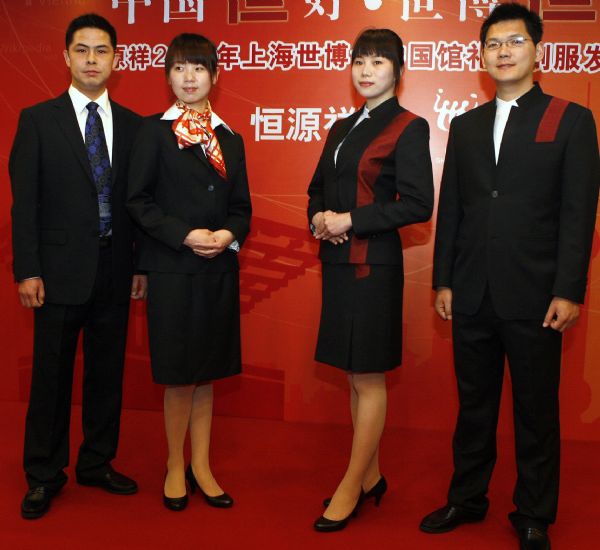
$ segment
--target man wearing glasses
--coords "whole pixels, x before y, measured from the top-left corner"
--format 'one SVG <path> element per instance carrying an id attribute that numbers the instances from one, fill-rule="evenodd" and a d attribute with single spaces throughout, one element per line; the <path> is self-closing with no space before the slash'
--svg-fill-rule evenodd
<path id="1" fill-rule="evenodd" d="M 516 509 L 508 516 L 517 532 L 521 549 L 550 549 L 547 526 L 555 521 L 558 496 L 560 446 L 558 397 L 562 332 L 576 323 L 584 299 L 597 204 L 600 169 L 596 131 L 592 113 L 582 106 L 544 94 L 533 78 L 535 64 L 543 58 L 541 19 L 519 3 L 499 4 L 480 28 L 485 66 L 496 85 L 496 99 L 452 120 L 440 193 L 432 284 L 437 292 L 434 309 L 443 320 L 452 320 L 455 369 L 458 383 L 460 408 L 453 441 L 454 469 L 446 506 L 426 516 L 419 527 L 427 533 L 446 533 L 461 524 L 483 520 L 488 507 L 487 490 L 496 458 L 496 431 L 505 357 L 509 365 L 513 389 L 515 439 L 518 474 L 513 498 Z"/>

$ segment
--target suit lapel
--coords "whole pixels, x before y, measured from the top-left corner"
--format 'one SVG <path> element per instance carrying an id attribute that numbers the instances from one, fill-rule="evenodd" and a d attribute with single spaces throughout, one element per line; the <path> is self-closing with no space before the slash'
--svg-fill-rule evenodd
<path id="1" fill-rule="evenodd" d="M 70 146 L 73 150 L 84 171 L 87 176 L 90 183 L 95 189 L 95 185 L 92 176 L 91 169 L 84 142 L 74 109 L 68 93 L 64 93 L 56 99 L 54 105 L 56 109 L 56 118 Z"/>
<path id="2" fill-rule="evenodd" d="M 211 168 L 210 162 L 208 160 L 202 148 L 201 144 L 197 144 L 187 148 L 190 152 L 194 156 L 199 160 L 200 160 L 205 167 Z"/>
<path id="3" fill-rule="evenodd" d="M 495 154 L 494 139 L 493 135 L 496 110 L 496 103 L 494 99 L 481 107 L 481 115 L 482 119 L 479 121 L 481 125 L 482 145 L 482 153 L 486 163 L 488 163 L 494 170 L 496 165 Z"/>
<path id="4" fill-rule="evenodd" d="M 160 121 L 165 132 L 168 137 L 168 140 L 179 153 L 187 158 L 189 162 L 195 162 L 199 161 L 206 167 L 210 167 L 209 162 L 204 153 L 200 144 L 195 145 L 181 149 L 179 149 L 176 137 L 172 129 L 173 120 L 167 120 L 161 119 Z"/>
<path id="5" fill-rule="evenodd" d="M 515 156 L 511 154 L 510 150 L 514 145 L 519 146 L 519 143 L 515 143 L 515 137 L 519 134 L 518 129 L 523 111 L 523 107 L 511 107 L 511 108 L 503 134 L 498 157 L 497 167 L 500 167 L 504 159 L 509 158 L 515 159 Z"/>
<path id="6" fill-rule="evenodd" d="M 218 141 L 224 158 L 227 174 L 234 172 L 236 156 L 235 148 L 233 144 L 233 137 L 227 129 L 218 126 L 214 131 Z M 200 160 L 206 168 L 217 173 L 215 169 L 208 159 L 200 143 L 188 148 L 196 158 Z"/>
<path id="7" fill-rule="evenodd" d="M 234 145 L 233 135 L 226 129 L 219 126 L 215 130 L 220 145 L 224 160 L 227 173 L 229 180 L 229 175 L 234 173 L 237 169 L 237 163 L 239 156 Z"/>
<path id="8" fill-rule="evenodd" d="M 112 157 L 111 168 L 111 178 L 113 189 L 118 181 L 117 175 L 120 162 L 122 162 L 122 158 L 124 147 L 125 132 L 123 130 L 123 124 L 124 122 L 121 110 L 118 105 L 111 101 L 111 107 L 113 130 Z"/>
<path id="9" fill-rule="evenodd" d="M 359 128 L 353 128 L 363 109 L 360 110 L 347 117 L 340 122 L 340 127 L 330 145 L 331 149 L 331 153 L 329 156 L 332 170 L 337 171 L 346 163 L 344 161 L 345 155 L 342 154 L 342 149 L 348 145 L 347 141 L 353 133 L 357 132 Z M 335 160 L 335 151 L 342 142 L 344 143 L 338 152 L 337 160 Z"/>

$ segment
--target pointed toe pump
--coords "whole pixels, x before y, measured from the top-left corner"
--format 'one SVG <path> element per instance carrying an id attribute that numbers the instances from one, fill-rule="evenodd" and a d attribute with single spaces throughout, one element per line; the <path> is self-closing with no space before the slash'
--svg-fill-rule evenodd
<path id="1" fill-rule="evenodd" d="M 210 496 L 205 493 L 199 485 L 194 475 L 190 464 L 186 471 L 186 478 L 190 485 L 190 490 L 193 495 L 197 488 L 206 501 L 211 506 L 221 508 L 228 508 L 233 506 L 234 500 L 227 492 L 216 496 Z"/>

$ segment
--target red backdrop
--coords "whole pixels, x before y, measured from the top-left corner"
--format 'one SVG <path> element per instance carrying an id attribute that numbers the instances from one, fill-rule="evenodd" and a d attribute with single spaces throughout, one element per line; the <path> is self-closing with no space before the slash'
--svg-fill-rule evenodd
<path id="1" fill-rule="evenodd" d="M 171 101 L 162 66 L 166 45 L 178 32 L 204 33 L 219 46 L 222 70 L 212 107 L 245 139 L 254 210 L 253 229 L 242 253 L 241 283 L 244 375 L 217 383 L 217 413 L 314 422 L 349 422 L 345 378 L 339 371 L 312 361 L 320 308 L 320 267 L 305 218 L 306 189 L 329 127 L 338 116 L 344 116 L 360 106 L 349 79 L 350 43 L 364 27 L 390 27 L 399 33 L 405 42 L 407 66 L 400 91 L 400 103 L 430 121 L 431 153 L 438 187 L 450 118 L 492 98 L 494 89 L 480 65 L 477 38 L 481 22 L 495 2 L 481 0 L 85 0 L 0 0 L 1 119 L 0 171 L 0 296 L 3 310 L 0 336 L 3 370 L 0 400 L 27 400 L 30 378 L 32 314 L 19 306 L 11 273 L 9 152 L 21 108 L 61 94 L 70 83 L 62 55 L 66 25 L 75 16 L 92 10 L 106 16 L 118 28 L 121 62 L 109 85 L 112 98 L 144 115 L 166 110 Z M 406 273 L 403 367 L 389 376 L 390 396 L 389 423 L 395 426 L 452 429 L 457 406 L 451 356 L 450 327 L 434 317 L 430 282 L 434 228 L 433 222 L 404 230 Z M 531 0 L 531 7 L 540 11 L 546 25 L 546 56 L 537 75 L 545 91 L 591 107 L 600 119 L 600 50 L 597 0 Z M 561 396 L 564 437 L 600 440 L 600 343 L 600 262 L 596 237 L 587 301 L 578 326 L 566 335 Z M 161 408 L 162 390 L 151 382 L 144 305 L 135 303 L 132 308 L 125 383 L 125 407 Z M 510 410 L 505 404 L 501 427 L 508 430 Z M 76 379 L 75 400 L 79 400 L 80 370 Z"/>

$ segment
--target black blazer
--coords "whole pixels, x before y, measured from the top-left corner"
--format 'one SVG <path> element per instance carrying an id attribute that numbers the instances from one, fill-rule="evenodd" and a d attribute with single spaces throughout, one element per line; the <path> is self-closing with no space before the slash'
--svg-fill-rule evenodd
<path id="1" fill-rule="evenodd" d="M 600 181 L 600 165 L 595 125 L 591 112 L 584 107 L 548 96 L 537 85 L 518 100 L 518 107 L 512 108 L 504 133 L 497 166 L 494 157 L 493 128 L 496 108 L 494 100 L 452 120 L 441 187 L 436 236 L 433 285 L 453 288 L 453 311 L 468 314 L 476 313 L 488 284 L 496 311 L 504 319 L 542 319 L 553 296 L 582 303 L 584 299 Z"/>
<path id="2" fill-rule="evenodd" d="M 251 214 L 251 204 L 247 179 L 243 141 L 240 135 L 232 133 L 221 125 L 214 129 L 223 154 L 227 172 L 227 180 L 222 179 L 209 162 L 199 144 L 180 150 L 171 127 L 173 121 L 160 120 L 160 114 L 145 119 L 133 147 L 127 205 L 130 214 L 146 234 L 139 252 L 139 268 L 150 271 L 186 273 L 235 271 L 239 269 L 237 254 L 229 249 L 210 260 L 196 255 L 182 242 L 192 229 L 201 228 L 212 230 L 229 229 L 241 246 L 248 233 Z"/>
<path id="3" fill-rule="evenodd" d="M 403 265 L 401 238 L 397 229 L 403 226 L 429 220 L 433 206 L 433 182 L 429 143 L 428 122 L 399 106 L 397 98 L 393 97 L 369 112 L 369 116 L 350 132 L 363 109 L 334 124 L 325 143 L 323 152 L 309 187 L 308 221 L 319 211 L 351 212 L 353 227 L 346 242 L 337 246 L 322 240 L 320 247 L 320 257 L 323 262 L 336 263 Z M 338 153 L 337 163 L 333 163 L 335 150 L 346 137 Z"/>
<path id="4" fill-rule="evenodd" d="M 67 92 L 59 97 L 22 110 L 9 161 L 9 168 L 13 196 L 12 215 L 14 274 L 16 281 L 38 276 L 43 278 L 47 302 L 65 304 L 82 304 L 90 297 L 96 276 L 99 249 L 98 245 L 99 227 L 98 199 L 84 143 L 73 106 Z M 126 181 L 131 144 L 141 120 L 138 115 L 111 101 L 113 125 L 112 184 L 112 231 L 113 277 L 117 300 L 129 301 L 133 269 L 133 229 L 125 208 Z"/>

